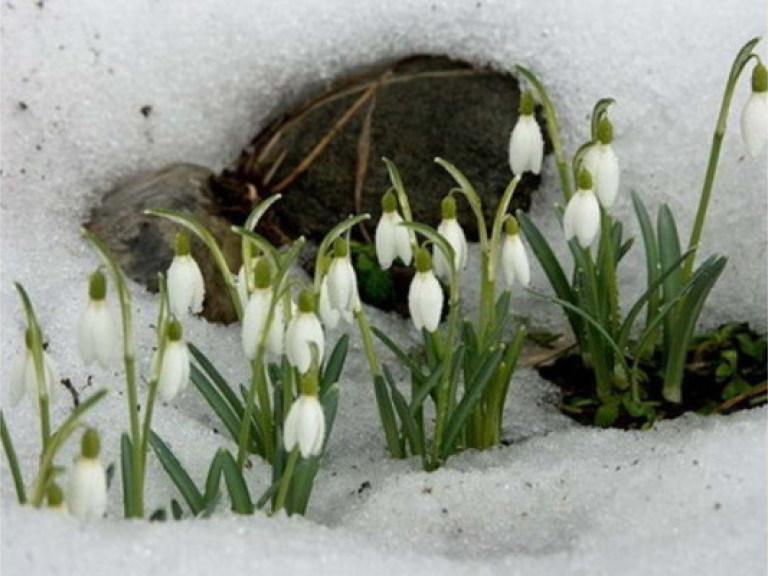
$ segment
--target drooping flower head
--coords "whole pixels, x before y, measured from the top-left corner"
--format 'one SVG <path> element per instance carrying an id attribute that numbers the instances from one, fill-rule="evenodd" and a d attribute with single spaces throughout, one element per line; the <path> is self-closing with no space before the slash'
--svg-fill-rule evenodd
<path id="1" fill-rule="evenodd" d="M 439 324 L 443 306 L 444 297 L 442 289 L 432 269 L 432 261 L 429 251 L 423 247 L 418 250 L 416 257 L 416 272 L 410 286 L 408 295 L 409 311 L 416 329 L 420 331 L 424 328 L 430 332 L 434 332 Z"/>
<path id="2" fill-rule="evenodd" d="M 80 357 L 87 367 L 95 361 L 108 370 L 112 365 L 116 354 L 118 343 L 118 336 L 113 318 L 106 301 L 106 277 L 100 269 L 91 275 L 89 282 L 89 299 L 78 326 L 78 345 Z"/>
<path id="3" fill-rule="evenodd" d="M 344 238 L 338 238 L 334 244 L 334 256 L 322 284 L 320 297 L 323 307 L 327 304 L 332 311 L 336 311 L 340 317 L 350 324 L 353 320 L 353 316 L 360 306 L 360 302 L 356 274 L 349 253 L 349 243 Z"/>
<path id="4" fill-rule="evenodd" d="M 597 134 L 597 142 L 590 146 L 583 157 L 583 167 L 593 176 L 593 189 L 603 207 L 607 209 L 611 207 L 617 195 L 620 178 L 620 172 L 618 159 L 612 147 L 613 133 L 613 125 L 605 115 L 598 123 Z"/>
<path id="5" fill-rule="evenodd" d="M 390 190 L 382 197 L 382 215 L 377 225 L 375 236 L 375 243 L 377 258 L 382 269 L 390 268 L 395 258 L 399 257 L 406 266 L 410 264 L 412 257 L 412 250 L 408 230 L 399 224 L 404 221 L 397 211 L 397 200 L 395 194 Z"/>
<path id="6" fill-rule="evenodd" d="M 750 154 L 755 156 L 761 153 L 768 139 L 768 71 L 762 62 L 758 62 L 752 70 L 752 91 L 742 112 L 741 121 L 741 129 L 743 138 Z"/>
<path id="7" fill-rule="evenodd" d="M 244 352 L 249 359 L 253 360 L 256 356 L 259 344 L 264 341 L 267 351 L 278 356 L 284 352 L 285 329 L 285 308 L 282 300 L 278 300 L 275 304 L 271 322 L 265 339 L 265 331 L 270 311 L 273 304 L 272 273 L 270 264 L 266 258 L 259 258 L 254 268 L 254 289 L 249 296 L 243 317 L 242 328 L 242 340 Z"/>
<path id="8" fill-rule="evenodd" d="M 54 511 L 67 512 L 68 510 L 65 499 L 64 492 L 56 481 L 52 481 L 48 487 L 46 494 L 46 500 L 48 509 Z"/>
<path id="9" fill-rule="evenodd" d="M 582 169 L 579 175 L 577 191 L 571 198 L 567 205 L 563 219 L 563 223 L 566 240 L 569 241 L 576 236 L 580 245 L 585 248 L 590 246 L 598 232 L 600 227 L 600 208 L 595 194 L 592 187 L 592 178 L 588 170 Z"/>
<path id="10" fill-rule="evenodd" d="M 525 172 L 540 173 L 543 158 L 544 144 L 542 133 L 540 128 L 534 117 L 534 101 L 530 92 L 526 91 L 522 93 L 519 106 L 519 115 L 510 137 L 509 152 L 509 161 L 512 172 L 516 175 L 521 175 Z"/>
<path id="11" fill-rule="evenodd" d="M 201 313 L 204 297 L 204 283 L 202 274 L 197 263 L 192 257 L 190 251 L 190 242 L 188 233 L 181 231 L 176 234 L 175 245 L 175 254 L 167 274 L 168 299 L 171 313 L 178 318 L 182 318 L 189 313 Z"/>
<path id="12" fill-rule="evenodd" d="M 454 265 L 458 271 L 466 267 L 468 256 L 467 241 L 463 230 L 456 217 L 457 212 L 455 199 L 449 194 L 442 200 L 441 207 L 442 219 L 436 231 L 441 234 L 453 248 L 454 254 Z M 433 250 L 433 264 L 435 275 L 445 278 L 450 276 L 451 268 L 443 252 L 436 245 Z"/>
<path id="13" fill-rule="evenodd" d="M 518 223 L 514 217 L 510 216 L 505 223 L 505 229 L 506 233 L 502 244 L 501 255 L 502 267 L 504 271 L 507 285 L 511 286 L 516 283 L 527 288 L 530 282 L 530 268 L 526 250 L 520 238 Z"/>
<path id="14" fill-rule="evenodd" d="M 303 374 L 307 372 L 311 366 L 314 346 L 319 361 L 324 355 L 324 335 L 322 327 L 316 313 L 315 293 L 309 289 L 305 289 L 299 295 L 298 313 L 291 319 L 286 331 L 285 342 L 286 354 L 289 362 Z"/>
<path id="15" fill-rule="evenodd" d="M 293 403 L 285 420 L 283 434 L 285 448 L 289 453 L 298 445 L 302 457 L 307 458 L 320 455 L 324 444 L 326 427 L 324 411 L 318 399 L 317 366 L 313 366 L 308 372 L 302 375 L 300 384 L 301 394 Z"/>
<path id="16" fill-rule="evenodd" d="M 32 333 L 30 328 L 25 333 L 25 349 L 23 354 L 17 358 L 11 373 L 9 402 L 13 407 L 20 402 L 24 395 L 28 393 L 35 407 L 39 410 L 39 403 L 40 391 L 38 384 L 37 372 L 32 351 Z M 59 381 L 57 368 L 47 351 L 42 350 L 43 372 L 43 386 L 46 394 L 49 398 L 54 392 Z"/>
<path id="17" fill-rule="evenodd" d="M 183 338 L 183 330 L 181 325 L 175 318 L 167 323 L 167 340 L 162 352 L 162 361 L 158 378 L 157 393 L 161 400 L 168 401 L 173 399 L 188 386 L 190 375 L 190 359 L 187 345 Z M 153 374 L 160 359 L 158 350 L 153 360 Z"/>
<path id="18" fill-rule="evenodd" d="M 99 436 L 95 429 L 89 428 L 83 435 L 81 445 L 81 452 L 70 471 L 67 498 L 68 509 L 74 514 L 83 518 L 99 518 L 105 514 L 107 502 L 107 488 L 105 471 L 99 459 L 100 445 Z"/>

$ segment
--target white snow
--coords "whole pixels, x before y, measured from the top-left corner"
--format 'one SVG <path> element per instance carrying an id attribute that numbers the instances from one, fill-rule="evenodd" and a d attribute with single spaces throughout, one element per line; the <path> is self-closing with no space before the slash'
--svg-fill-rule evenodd
<path id="1" fill-rule="evenodd" d="M 29 482 L 39 451 L 35 413 L 27 401 L 14 408 L 7 406 L 7 380 L 12 362 L 23 346 L 23 315 L 12 282 L 21 281 L 29 292 L 61 372 L 87 395 L 86 378 L 114 390 L 87 420 L 101 429 L 105 462 L 117 462 L 118 435 L 127 425 L 120 378 L 95 369 L 87 373 L 76 360 L 76 324 L 96 257 L 79 237 L 78 227 L 101 194 L 129 175 L 177 161 L 195 162 L 217 169 L 230 162 L 273 113 L 346 70 L 416 52 L 440 52 L 506 68 L 519 61 L 537 72 L 549 87 L 564 126 L 566 146 L 571 152 L 586 133 L 586 118 L 595 99 L 611 95 L 619 101 L 612 111 L 623 174 L 616 210 L 630 219 L 628 191 L 639 190 L 652 210 L 661 202 L 671 203 L 684 236 L 690 228 L 724 82 L 734 53 L 748 39 L 766 32 L 766 4 L 752 0 L 615 2 L 554 0 L 404 1 L 396 3 L 294 0 L 161 2 L 157 0 L 63 2 L 8 0 L 2 4 L 2 147 L 0 345 L 3 407 Z M 119 480 L 111 488 L 108 518 L 85 524 L 71 518 L 17 506 L 6 461 L 2 462 L 2 569 L 9 574 L 192 574 L 231 573 L 348 574 L 436 573 L 445 574 L 766 574 L 766 408 L 724 417 L 688 416 L 644 432 L 603 431 L 577 426 L 555 411 L 556 393 L 530 370 L 518 370 L 508 404 L 505 436 L 512 444 L 486 452 L 461 454 L 436 473 L 423 473 L 416 462 L 387 459 L 370 384 L 355 340 L 343 379 L 339 416 L 306 518 L 236 517 L 222 510 L 213 519 L 158 523 L 121 520 Z M 723 321 L 750 321 L 758 330 L 766 330 L 766 162 L 747 157 L 732 115 L 702 250 L 729 254 L 729 264 L 704 313 L 707 327 Z M 158 406 L 154 428 L 167 439 L 199 483 L 216 448 L 230 445 L 203 402 L 191 388 L 175 403 Z M 195 320 L 185 326 L 190 339 L 201 345 L 234 382 L 245 375 L 238 330 Z M 134 285 L 135 322 L 142 373 L 146 372 L 152 345 L 155 299 Z M 559 200 L 551 158 L 546 160 L 545 185 L 535 201 L 533 215 L 554 239 L 550 205 Z M 179 496 L 151 457 L 147 498 L 150 511 Z M 538 325 L 561 325 L 562 317 L 547 305 L 521 297 L 517 305 Z M 372 310 L 372 321 L 403 338 L 414 337 L 409 324 Z M 623 283 L 631 292 L 644 277 L 639 251 L 624 271 Z M 255 460 L 250 486 L 256 494 L 267 486 L 267 470 Z M 70 401 L 64 393 L 55 403 L 54 423 L 66 416 Z M 734 114 L 747 98 L 747 74 L 734 97 Z M 69 464 L 77 443 L 73 440 L 58 463 Z M 544 289 L 544 277 L 534 265 L 533 285 Z M 139 111 L 146 104 L 153 108 L 147 119 Z"/>

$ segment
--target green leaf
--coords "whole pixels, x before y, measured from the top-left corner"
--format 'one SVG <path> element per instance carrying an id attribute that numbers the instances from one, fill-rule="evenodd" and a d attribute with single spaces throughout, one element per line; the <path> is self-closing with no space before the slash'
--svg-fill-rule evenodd
<path id="1" fill-rule="evenodd" d="M 504 349 L 496 349 L 486 360 L 480 369 L 476 378 L 471 383 L 465 383 L 468 388 L 462 399 L 450 416 L 446 426 L 441 448 L 441 453 L 444 459 L 454 451 L 456 441 L 468 417 L 480 399 L 487 386 L 491 381 L 495 371 L 504 354 Z"/>
<path id="2" fill-rule="evenodd" d="M 323 408 L 326 423 L 325 438 L 325 442 L 326 444 L 331 433 L 336 416 L 340 392 L 339 384 L 333 384 L 322 392 L 319 399 Z"/>
<path id="3" fill-rule="evenodd" d="M 384 372 L 384 376 L 389 386 L 391 396 L 394 407 L 400 419 L 405 436 L 411 447 L 412 454 L 417 455 L 425 455 L 423 430 L 418 426 L 408 406 L 407 402 L 398 389 L 389 371 L 386 367 L 383 367 Z"/>
<path id="4" fill-rule="evenodd" d="M 662 205 L 659 210 L 657 221 L 657 227 L 660 265 L 662 271 L 673 270 L 666 277 L 662 284 L 663 301 L 669 301 L 677 297 L 682 287 L 682 270 L 679 266 L 675 269 L 674 264 L 679 261 L 681 254 L 680 244 L 675 222 L 672 212 L 667 205 Z M 675 324 L 677 323 L 676 314 L 668 314 L 664 324 L 664 348 L 668 351 L 671 347 Z"/>
<path id="5" fill-rule="evenodd" d="M 388 448 L 391 457 L 396 458 L 404 458 L 405 454 L 401 443 L 399 431 L 396 420 L 386 381 L 383 376 L 378 375 L 374 377 L 374 388 L 378 409 Z"/>
<path id="6" fill-rule="evenodd" d="M 660 284 L 657 280 L 661 270 L 658 248 L 654 231 L 649 214 L 639 195 L 633 191 L 632 194 L 632 199 L 636 215 L 640 228 L 645 250 L 647 283 L 648 287 L 646 292 L 648 304 L 646 324 L 652 323 L 658 311 L 660 298 Z M 653 347 L 653 341 L 650 346 Z"/>
<path id="7" fill-rule="evenodd" d="M 131 439 L 126 432 L 121 435 L 121 474 L 123 490 L 123 497 L 124 517 L 128 518 L 132 516 L 136 506 L 136 502 L 134 497 L 133 480 L 133 462 L 132 453 L 133 451 Z"/>
<path id="8" fill-rule="evenodd" d="M 26 503 L 27 499 L 24 484 L 15 449 L 2 411 L 0 411 L 0 434 L 2 437 L 2 443 L 9 465 L 11 471 L 18 502 L 22 505 Z"/>
<path id="9" fill-rule="evenodd" d="M 668 351 L 664 375 L 663 394 L 664 398 L 672 402 L 680 403 L 682 399 L 682 392 L 681 388 L 687 352 L 699 315 L 709 293 L 725 267 L 727 259 L 721 256 L 711 256 L 695 271 L 687 289 L 687 296 L 678 304 L 679 310 L 675 317 L 675 322 L 671 329 L 671 345 Z"/>
<path id="10" fill-rule="evenodd" d="M 182 519 L 183 515 L 183 511 L 178 501 L 174 498 L 175 499 L 171 499 L 171 510 L 173 518 L 177 521 Z"/>
<path id="11" fill-rule="evenodd" d="M 609 401 L 599 406 L 595 414 L 595 426 L 606 428 L 614 424 L 618 418 L 619 414 L 619 402 L 615 401 Z"/>
<path id="12" fill-rule="evenodd" d="M 408 355 L 392 340 L 382 331 L 375 327 L 371 327 L 371 329 L 374 334 L 396 357 L 399 363 L 409 370 L 413 374 L 414 374 L 418 383 L 422 383 L 426 378 L 421 371 L 419 366 L 414 359 Z"/>
<path id="13" fill-rule="evenodd" d="M 190 378 L 192 382 L 220 419 L 228 431 L 233 440 L 237 442 L 239 438 L 239 432 L 242 420 L 235 412 L 232 407 L 213 385 L 209 379 L 193 364 L 190 367 Z"/>
<path id="14" fill-rule="evenodd" d="M 232 511 L 241 514 L 251 515 L 255 509 L 241 469 L 232 454 L 224 449 L 219 449 L 216 456 L 220 461 L 222 473 L 229 493 L 232 505 Z"/>
<path id="15" fill-rule="evenodd" d="M 244 411 L 243 404 L 224 378 L 215 367 L 201 351 L 193 343 L 188 343 L 188 348 L 191 354 L 198 364 L 203 372 L 234 411 L 240 419 Z"/>
<path id="16" fill-rule="evenodd" d="M 339 381 L 347 355 L 349 339 L 349 335 L 345 334 L 338 340 L 325 364 L 321 378 L 321 394 L 331 386 Z"/>
<path id="17" fill-rule="evenodd" d="M 204 509 L 204 501 L 203 496 L 197 488 L 191 478 L 182 465 L 164 441 L 153 431 L 151 431 L 149 440 L 152 448 L 159 460 L 161 464 L 176 486 L 190 509 L 193 515 L 197 516 Z"/>
<path id="18" fill-rule="evenodd" d="M 559 299 L 575 305 L 578 300 L 565 274 L 549 244 L 535 225 L 524 212 L 518 211 L 517 218 L 521 228 L 533 252 L 543 269 L 555 293 Z M 583 324 L 577 316 L 567 310 L 566 315 L 573 332 L 577 339 L 583 332 Z"/>

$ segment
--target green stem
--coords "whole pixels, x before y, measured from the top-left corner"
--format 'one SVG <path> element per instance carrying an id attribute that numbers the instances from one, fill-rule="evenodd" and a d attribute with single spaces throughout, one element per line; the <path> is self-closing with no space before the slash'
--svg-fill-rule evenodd
<path id="1" fill-rule="evenodd" d="M 298 446 L 295 446 L 290 453 L 288 460 L 284 469 L 277 495 L 273 505 L 272 512 L 274 514 L 283 509 L 288 492 L 295 467 L 297 461 L 299 456 L 299 450 Z"/>
<path id="2" fill-rule="evenodd" d="M 0 410 L 0 434 L 2 437 L 2 442 L 12 475 L 17 497 L 19 504 L 26 504 L 27 499 L 23 479 L 15 450 L 4 416 Z"/>
<path id="3" fill-rule="evenodd" d="M 146 445 L 142 441 L 138 410 L 138 397 L 132 335 L 131 296 L 119 267 L 105 244 L 87 229 L 81 228 L 82 234 L 94 247 L 110 270 L 114 280 L 117 290 L 121 313 L 123 340 L 124 364 L 126 375 L 126 387 L 130 430 L 133 452 L 132 456 L 133 464 L 132 488 L 134 493 L 134 509 L 129 512 L 129 517 L 144 517 L 143 492 L 144 468 L 144 458 L 142 451 Z"/>
<path id="4" fill-rule="evenodd" d="M 695 219 L 688 246 L 692 250 L 684 265 L 682 281 L 687 282 L 691 277 L 695 263 L 696 253 L 702 233 L 717 170 L 722 143 L 726 128 L 728 113 L 737 82 L 741 73 L 748 62 L 754 56 L 751 52 L 760 39 L 755 38 L 744 45 L 737 55 L 731 68 L 724 92 L 713 138 L 703 186 Z"/>

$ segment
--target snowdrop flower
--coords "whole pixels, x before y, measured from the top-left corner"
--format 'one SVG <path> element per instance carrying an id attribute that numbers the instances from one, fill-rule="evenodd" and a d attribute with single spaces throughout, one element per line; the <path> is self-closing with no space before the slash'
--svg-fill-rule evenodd
<path id="1" fill-rule="evenodd" d="M 390 268 L 395 258 L 399 257 L 406 266 L 410 264 L 412 257 L 412 252 L 408 230 L 399 224 L 404 221 L 397 211 L 397 200 L 392 191 L 387 191 L 382 200 L 382 215 L 377 226 L 375 234 L 375 244 L 377 257 L 380 267 L 385 270 Z"/>
<path id="2" fill-rule="evenodd" d="M 606 118 L 601 118 L 597 128 L 598 141 L 587 149 L 583 159 L 583 166 L 593 177 L 594 191 L 603 207 L 607 209 L 613 204 L 619 188 L 620 174 L 618 159 L 612 147 L 613 129 L 611 122 Z"/>
<path id="3" fill-rule="evenodd" d="M 752 91 L 742 112 L 741 121 L 741 129 L 743 138 L 750 154 L 755 156 L 762 152 L 768 138 L 768 71 L 762 63 L 758 62 L 755 66 L 752 73 Z"/>
<path id="4" fill-rule="evenodd" d="M 175 249 L 175 255 L 167 273 L 168 300 L 171 313 L 180 319 L 189 312 L 196 313 L 201 312 L 204 298 L 204 283 L 202 274 L 197 263 L 190 254 L 190 245 L 189 236 L 182 231 L 176 234 Z"/>
<path id="5" fill-rule="evenodd" d="M 502 268 L 505 274 L 506 283 L 510 286 L 515 283 L 525 287 L 529 286 L 530 280 L 530 267 L 525 248 L 520 238 L 518 224 L 514 217 L 509 217 L 505 223 L 506 233 L 505 238 L 502 244 L 501 255 Z"/>
<path id="6" fill-rule="evenodd" d="M 10 403 L 13 407 L 20 402 L 25 393 L 29 393 L 35 407 L 39 410 L 39 393 L 37 377 L 31 346 L 32 339 L 30 330 L 27 330 L 25 338 L 26 343 L 24 354 L 17 359 L 10 376 Z M 56 385 L 59 381 L 58 372 L 54 363 L 47 352 L 43 349 L 42 354 L 44 373 L 44 385 L 49 398 L 54 391 Z"/>
<path id="7" fill-rule="evenodd" d="M 96 361 L 105 369 L 109 368 L 113 362 L 117 348 L 118 336 L 111 313 L 106 303 L 106 278 L 100 269 L 90 276 L 89 289 L 89 300 L 85 310 L 80 319 L 78 335 L 79 354 L 86 367 Z"/>
<path id="8" fill-rule="evenodd" d="M 107 488 L 105 471 L 99 459 L 100 442 L 98 433 L 93 429 L 87 429 L 83 436 L 81 446 L 81 455 L 77 457 L 69 475 L 69 482 L 67 496 L 67 504 L 70 511 L 77 516 L 84 518 L 99 518 L 105 514 L 107 501 Z"/>
<path id="9" fill-rule="evenodd" d="M 246 307 L 251 293 L 255 290 L 253 271 L 254 271 L 257 263 L 261 258 L 251 258 L 250 264 L 251 276 L 246 279 L 246 268 L 245 264 L 242 264 L 235 279 L 235 283 L 241 304 L 244 308 Z"/>
<path id="10" fill-rule="evenodd" d="M 333 307 L 330 302 L 328 283 L 328 276 L 326 275 L 321 282 L 318 306 L 318 313 L 322 324 L 328 329 L 335 329 L 341 318 L 341 312 Z"/>
<path id="11" fill-rule="evenodd" d="M 527 171 L 536 174 L 540 174 L 543 157 L 544 143 L 541 129 L 533 116 L 534 110 L 534 101 L 530 92 L 523 92 L 520 99 L 518 120 L 511 134 L 509 148 L 509 162 L 513 174 L 520 175 Z"/>
<path id="12" fill-rule="evenodd" d="M 351 323 L 353 319 L 353 315 L 360 307 L 360 301 L 355 271 L 349 255 L 349 243 L 340 237 L 333 246 L 335 254 L 321 287 L 321 300 L 325 299 L 332 310 L 336 310 L 346 322 Z M 323 295 L 323 285 L 326 289 Z"/>
<path id="13" fill-rule="evenodd" d="M 323 357 L 324 349 L 324 333 L 320 322 L 316 314 L 315 296 L 312 290 L 303 290 L 299 296 L 299 313 L 292 318 L 286 330 L 285 341 L 286 354 L 289 362 L 303 374 L 309 370 L 313 359 L 313 345 L 317 350 L 318 360 Z"/>
<path id="14" fill-rule="evenodd" d="M 186 343 L 183 339 L 182 325 L 174 319 L 167 324 L 167 340 L 163 350 L 162 361 L 158 377 L 157 392 L 161 400 L 168 401 L 173 399 L 188 386 L 190 375 L 190 364 L 188 348 Z M 160 359 L 158 350 L 152 364 L 154 373 Z"/>
<path id="15" fill-rule="evenodd" d="M 442 311 L 444 296 L 440 285 L 433 272 L 431 258 L 428 249 L 422 248 L 416 254 L 416 273 L 410 285 L 408 299 L 410 314 L 416 329 L 420 331 L 425 328 L 430 332 L 435 331 L 439 323 Z"/>
<path id="16" fill-rule="evenodd" d="M 315 394 L 302 393 L 294 402 L 289 411 L 284 424 L 284 446 L 289 453 L 298 445 L 302 457 L 307 458 L 311 456 L 316 456 L 321 454 L 325 436 L 325 418 L 323 409 Z"/>
<path id="17" fill-rule="evenodd" d="M 584 168 L 579 175 L 578 188 L 576 192 L 569 201 L 564 214 L 563 223 L 566 240 L 569 241 L 576 236 L 580 245 L 585 248 L 589 247 L 597 234 L 600 226 L 600 210 L 598 202 L 592 187 L 592 179 L 590 173 Z"/>
<path id="18" fill-rule="evenodd" d="M 265 259 L 259 259 L 254 270 L 255 287 L 249 298 L 243 315 L 242 332 L 242 340 L 244 352 L 249 359 L 254 360 L 259 345 L 264 339 L 264 332 L 273 302 L 273 291 L 271 285 L 271 270 L 269 262 Z M 264 343 L 269 352 L 276 355 L 282 355 L 284 348 L 285 320 L 285 308 L 282 300 L 278 300 L 275 304 L 271 322 Z"/>
<path id="19" fill-rule="evenodd" d="M 454 250 L 454 265 L 458 271 L 466 267 L 468 255 L 467 243 L 465 235 L 463 230 L 456 218 L 456 204 L 455 200 L 452 196 L 448 196 L 443 199 L 441 206 L 442 218 L 437 230 L 448 242 Z M 451 268 L 443 252 L 436 245 L 433 249 L 433 263 L 435 275 L 445 278 L 449 277 L 451 272 Z"/>

